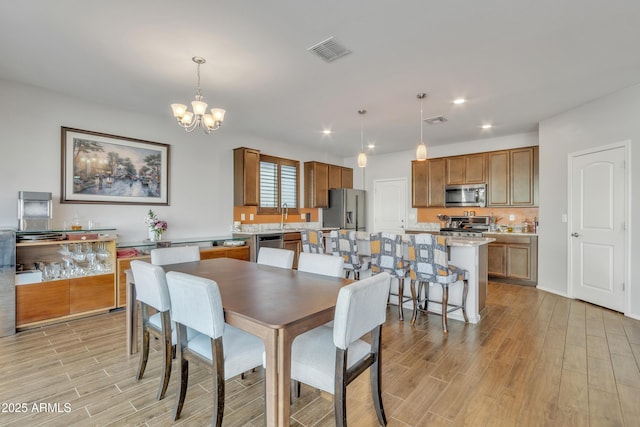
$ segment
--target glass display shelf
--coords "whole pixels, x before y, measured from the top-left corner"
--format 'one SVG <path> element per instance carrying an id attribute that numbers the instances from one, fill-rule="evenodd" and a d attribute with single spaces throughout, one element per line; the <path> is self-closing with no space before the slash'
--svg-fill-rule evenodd
<path id="1" fill-rule="evenodd" d="M 76 233 L 100 233 L 116 231 L 116 228 L 108 227 L 100 228 L 95 228 L 87 229 L 89 228 L 77 229 L 76 230 L 70 229 L 58 228 L 46 230 L 25 230 L 21 231 L 16 229 L 16 234 L 21 235 L 37 234 L 50 233 L 63 233 L 67 234 Z"/>
<path id="2" fill-rule="evenodd" d="M 247 236 L 236 237 L 232 236 L 217 236 L 215 237 L 199 237 L 187 238 L 171 239 L 155 241 L 146 240 L 130 242 L 117 242 L 117 248 L 120 249 L 134 248 L 151 249 L 161 247 L 193 245 L 197 245 L 201 247 L 224 246 L 224 242 L 246 242 L 249 237 Z"/>

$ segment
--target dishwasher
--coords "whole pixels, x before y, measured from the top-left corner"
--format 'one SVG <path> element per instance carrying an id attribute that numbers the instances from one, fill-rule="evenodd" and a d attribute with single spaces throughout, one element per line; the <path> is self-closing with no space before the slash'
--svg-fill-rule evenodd
<path id="1" fill-rule="evenodd" d="M 283 247 L 283 233 L 270 233 L 266 234 L 257 234 L 255 237 L 255 259 L 252 253 L 252 261 L 256 262 L 260 248 L 265 247 L 279 248 L 282 249 Z"/>

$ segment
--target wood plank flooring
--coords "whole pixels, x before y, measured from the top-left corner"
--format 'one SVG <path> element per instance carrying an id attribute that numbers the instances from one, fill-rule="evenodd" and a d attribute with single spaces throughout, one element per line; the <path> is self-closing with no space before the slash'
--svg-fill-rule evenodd
<path id="1" fill-rule="evenodd" d="M 433 315 L 420 315 L 415 327 L 397 320 L 395 307 L 390 308 L 383 332 L 383 398 L 389 426 L 562 426 L 637 426 L 640 422 L 640 322 L 592 305 L 567 299 L 532 288 L 490 282 L 487 308 L 480 323 L 472 325 L 451 320 L 448 337 L 442 335 L 440 317 Z M 161 353 L 158 342 L 154 342 L 145 378 L 138 382 L 134 379 L 139 357 L 125 355 L 125 312 L 115 312 L 22 332 L 12 337 L 0 338 L 0 422 L 1 426 L 165 426 L 170 425 L 177 380 L 173 375 L 165 400 L 156 401 Z M 242 380 L 238 377 L 228 381 L 224 426 L 264 426 L 263 373 L 261 369 Z M 193 366 L 184 410 L 177 426 L 210 426 L 212 381 L 206 371 Z M 331 396 L 303 386 L 302 397 L 292 404 L 292 426 L 334 426 Z M 348 387 L 348 418 L 350 426 L 377 426 L 370 398 L 368 377 L 366 373 Z"/>

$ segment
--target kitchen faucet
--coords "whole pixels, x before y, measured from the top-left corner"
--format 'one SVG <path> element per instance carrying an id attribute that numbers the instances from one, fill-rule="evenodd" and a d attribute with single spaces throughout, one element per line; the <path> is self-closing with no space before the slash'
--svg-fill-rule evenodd
<path id="1" fill-rule="evenodd" d="M 283 230 L 284 230 L 284 220 L 287 219 L 288 219 L 288 207 L 286 202 L 282 204 L 281 219 L 281 224 L 280 229 Z"/>

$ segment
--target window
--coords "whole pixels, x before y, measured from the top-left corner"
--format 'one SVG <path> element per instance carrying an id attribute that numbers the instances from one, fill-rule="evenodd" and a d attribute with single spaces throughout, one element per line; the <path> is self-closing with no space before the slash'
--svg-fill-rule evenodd
<path id="1" fill-rule="evenodd" d="M 285 202 L 289 210 L 296 211 L 298 207 L 299 162 L 292 160 L 265 155 L 260 155 L 260 200 L 259 213 L 263 214 L 276 213 L 280 213 L 282 207 Z"/>

